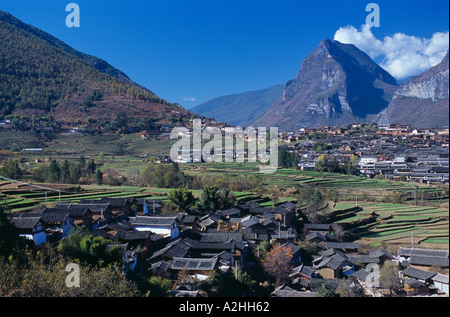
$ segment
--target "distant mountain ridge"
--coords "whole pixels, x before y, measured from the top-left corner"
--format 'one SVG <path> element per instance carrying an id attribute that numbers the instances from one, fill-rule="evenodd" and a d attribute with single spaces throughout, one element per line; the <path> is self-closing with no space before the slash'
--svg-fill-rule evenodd
<path id="1" fill-rule="evenodd" d="M 113 77 L 120 79 L 134 86 L 151 91 L 144 87 L 134 82 L 124 73 L 111 65 L 104 60 L 94 56 L 86 54 L 76 50 L 57 38 L 31 25 L 24 23 L 10 14 L 0 10 L 0 21 L 13 25 L 48 42 L 51 45 L 61 49 L 66 52 L 82 59 L 89 65 L 95 68 L 101 72 Z"/>
<path id="2" fill-rule="evenodd" d="M 375 120 L 378 124 L 406 124 L 414 126 L 418 128 L 427 128 L 449 126 L 449 51 L 441 62 L 437 65 L 419 75 L 412 78 L 403 84 L 397 89 L 389 106 L 378 114 Z"/>
<path id="3" fill-rule="evenodd" d="M 296 79 L 288 81 L 281 97 L 262 115 L 255 120 L 251 125 L 260 126 L 276 126 L 282 129 L 296 129 L 304 127 L 319 127 L 327 125 L 343 125 L 358 122 L 365 122 L 369 121 L 382 110 L 387 107 L 397 87 L 396 80 L 387 72 L 375 63 L 363 52 L 353 45 L 325 39 L 319 45 L 309 56 L 304 59 Z"/>
<path id="4" fill-rule="evenodd" d="M 100 129 L 105 124 L 116 123 L 119 116 L 121 123 L 142 121 L 141 127 L 150 127 L 152 123 L 165 124 L 188 124 L 192 117 L 192 113 L 157 96 L 148 89 L 134 82 L 125 74 L 102 59 L 79 52 L 46 32 L 24 23 L 7 13 L 0 11 L 0 116 L 13 115 L 40 118 L 50 116 L 56 121 L 69 124 L 91 123 L 95 121 Z"/>
<path id="5" fill-rule="evenodd" d="M 266 111 L 277 99 L 282 93 L 285 85 L 277 85 L 269 88 L 224 96 L 212 99 L 191 109 L 192 112 L 211 118 L 213 118 L 221 122 L 225 122 L 231 125 L 240 126 L 247 126 L 260 115 Z"/>
<path id="6" fill-rule="evenodd" d="M 449 71 L 448 52 L 440 64 L 419 75 L 404 80 L 400 84 L 386 71 L 371 60 L 369 56 L 353 45 L 325 39 L 305 58 L 295 79 L 287 82 L 279 96 L 275 98 L 275 90 L 271 97 L 264 99 L 264 94 L 259 94 L 258 98 L 250 99 L 252 92 L 216 98 L 194 109 L 198 113 L 210 115 L 230 124 L 244 123 L 254 126 L 276 126 L 283 130 L 293 130 L 303 127 L 308 128 L 329 125 L 345 125 L 358 122 L 385 124 L 405 124 L 419 127 L 443 127 L 449 125 Z M 253 115 L 249 116 L 248 111 L 253 111 Z M 248 121 L 252 117 L 256 118 L 252 121 Z M 273 105 L 267 105 L 273 100 Z M 258 108 L 257 103 L 263 105 Z"/>

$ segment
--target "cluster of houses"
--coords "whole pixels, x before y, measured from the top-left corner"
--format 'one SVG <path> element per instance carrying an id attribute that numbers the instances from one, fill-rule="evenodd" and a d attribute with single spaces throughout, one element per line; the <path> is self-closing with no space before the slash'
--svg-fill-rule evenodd
<path id="1" fill-rule="evenodd" d="M 326 155 L 336 158 L 338 162 L 347 163 L 353 157 L 359 157 L 359 172 L 370 177 L 381 176 L 387 179 L 400 179 L 426 183 L 449 183 L 449 128 L 433 129 L 417 129 L 407 126 L 393 125 L 376 127 L 376 129 L 364 129 L 368 125 L 360 124 L 346 127 L 328 127 L 280 133 L 279 139 L 288 143 L 289 150 L 297 152 L 299 159 L 299 167 L 304 170 L 314 170 L 317 159 L 322 155 Z M 313 150 L 314 146 L 318 141 L 327 144 L 327 149 Z M 325 138 L 305 141 L 305 137 L 315 133 Z"/>
<path id="2" fill-rule="evenodd" d="M 256 264 L 248 260 L 250 252 L 258 250 L 262 241 L 270 241 L 278 248 L 288 248 L 291 256 L 291 270 L 288 282 L 275 289 L 271 296 L 278 297 L 301 297 L 316 296 L 320 285 L 335 282 L 342 278 L 351 279 L 354 286 L 364 289 L 366 293 L 376 297 L 380 287 L 378 270 L 386 261 L 393 261 L 399 264 L 399 275 L 408 294 L 421 294 L 448 293 L 449 252 L 444 250 L 430 250 L 415 248 L 400 248 L 395 256 L 380 248 L 371 252 L 361 252 L 359 243 L 336 241 L 330 224 L 300 223 L 296 204 L 289 202 L 282 203 L 275 207 L 264 207 L 256 202 L 241 204 L 229 209 L 212 212 L 206 215 L 184 214 L 167 215 L 161 213 L 162 201 L 130 198 L 104 198 L 100 200 L 82 200 L 78 203 L 58 203 L 54 208 L 45 208 L 40 212 L 18 214 L 12 215 L 11 220 L 23 236 L 34 241 L 38 247 L 46 242 L 57 243 L 68 236 L 74 228 L 86 228 L 95 236 L 100 236 L 111 240 L 111 244 L 121 246 L 124 251 L 123 259 L 129 271 L 176 280 L 180 272 L 186 273 L 198 280 L 206 279 L 213 271 L 231 272 L 234 267 L 244 269 Z M 318 250 L 311 260 L 304 259 L 302 250 L 296 243 L 300 240 L 316 244 Z M 199 296 L 199 289 L 173 291 L 175 296 Z"/>
<path id="3" fill-rule="evenodd" d="M 397 273 L 402 286 L 402 293 L 407 296 L 440 294 L 449 296 L 449 251 L 418 248 L 414 247 L 399 247 L 396 254 L 392 254 L 381 248 L 368 252 L 361 252 L 360 244 L 353 242 L 340 242 L 335 240 L 331 234 L 331 226 L 327 224 L 304 224 L 303 234 L 306 241 L 316 243 L 319 250 L 318 254 L 313 256 L 312 262 L 298 261 L 299 248 L 293 244 L 286 244 L 280 247 L 289 248 L 294 256 L 293 263 L 294 268 L 289 276 L 289 282 L 277 287 L 271 295 L 277 297 L 312 297 L 317 296 L 317 291 L 325 284 L 332 289 L 336 287 L 339 280 L 343 278 L 349 280 L 352 286 L 360 290 L 364 295 L 377 297 L 391 294 L 387 290 L 382 288 L 380 281 L 380 269 L 388 262 L 393 262 L 397 268 Z"/>

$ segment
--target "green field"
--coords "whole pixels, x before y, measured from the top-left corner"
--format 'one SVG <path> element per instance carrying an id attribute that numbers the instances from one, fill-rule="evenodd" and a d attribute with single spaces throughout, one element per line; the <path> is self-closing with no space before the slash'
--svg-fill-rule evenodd
<path id="1" fill-rule="evenodd" d="M 334 207 L 334 211 L 354 207 L 357 203 L 364 210 L 339 219 L 337 223 L 344 224 L 367 218 L 373 211 L 377 216 L 377 222 L 358 228 L 361 236 L 361 242 L 373 245 L 387 243 L 395 245 L 402 244 L 410 244 L 412 232 L 414 243 L 448 248 L 449 217 L 448 200 L 419 200 L 417 206 L 413 205 L 413 193 L 418 191 L 433 194 L 437 187 L 411 183 L 372 179 L 357 176 L 286 169 L 279 169 L 273 174 L 260 174 L 258 163 L 211 163 L 179 164 L 180 169 L 186 175 L 200 179 L 204 177 L 215 177 L 219 180 L 231 180 L 238 184 L 247 182 L 251 185 L 233 191 L 235 195 L 241 202 L 256 201 L 264 206 L 273 206 L 270 190 L 275 187 L 283 188 L 288 193 L 307 186 L 319 189 L 323 192 L 336 191 L 339 201 Z M 15 133 L 2 131 L 0 135 L 0 148 L 4 151 L 2 161 L 12 157 L 22 158 L 27 170 L 32 170 L 50 158 L 62 160 L 76 161 L 83 154 L 86 159 L 93 158 L 99 161 L 99 154 L 104 153 L 103 163 L 97 167 L 102 170 L 111 169 L 123 175 L 141 175 L 152 159 L 158 155 L 169 155 L 172 142 L 167 141 L 143 140 L 138 134 L 122 135 L 98 135 L 60 134 L 49 140 L 32 133 L 19 132 Z M 10 212 L 25 212 L 43 204 L 50 206 L 58 201 L 77 202 L 81 199 L 98 199 L 106 197 L 166 198 L 171 189 L 163 188 L 143 188 L 135 186 L 123 186 L 117 187 L 90 185 L 83 185 L 81 192 L 65 191 L 60 196 L 54 192 L 45 193 L 40 191 L 4 190 L 0 187 L 0 202 L 8 207 Z M 386 203 L 386 198 L 395 193 L 402 194 L 407 204 Z M 280 195 L 278 202 L 295 199 L 295 194 Z M 23 148 L 43 148 L 42 152 L 24 152 Z M 192 190 L 196 197 L 200 196 L 201 190 Z M 367 202 L 363 197 L 370 198 Z"/>
<path id="2" fill-rule="evenodd" d="M 364 209 L 356 214 L 358 216 L 345 219 L 340 219 L 337 223 L 348 223 L 355 220 L 367 217 L 372 211 L 378 215 L 376 223 L 371 224 L 366 228 L 367 232 L 361 235 L 361 242 L 372 245 L 386 242 L 392 245 L 411 245 L 411 238 L 416 245 L 430 246 L 441 248 L 448 248 L 449 224 L 449 210 L 446 208 L 441 208 L 422 206 L 415 206 L 399 204 L 360 202 L 358 205 Z M 355 202 L 338 202 L 335 207 L 336 210 L 349 208 L 355 206 Z"/>

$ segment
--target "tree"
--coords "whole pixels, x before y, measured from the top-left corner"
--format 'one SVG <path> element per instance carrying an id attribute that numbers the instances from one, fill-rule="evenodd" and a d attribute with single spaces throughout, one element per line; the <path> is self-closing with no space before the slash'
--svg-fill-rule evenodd
<path id="1" fill-rule="evenodd" d="M 96 169 L 96 165 L 94 160 L 92 159 L 91 158 L 88 162 L 86 169 L 88 175 L 94 175 Z"/>
<path id="2" fill-rule="evenodd" d="M 279 149 L 278 156 L 278 161 L 279 167 L 292 169 L 293 168 L 297 168 L 298 160 L 297 154 L 294 152 L 290 152 L 288 151 L 284 148 L 280 147 Z"/>
<path id="3" fill-rule="evenodd" d="M 336 293 L 335 290 L 331 289 L 324 283 L 320 286 L 322 287 L 317 291 L 317 297 L 339 297 L 339 294 Z"/>
<path id="4" fill-rule="evenodd" d="M 98 185 L 104 184 L 103 183 L 103 173 L 99 170 L 97 170 L 95 174 L 95 180 Z"/>
<path id="5" fill-rule="evenodd" d="M 180 171 L 177 163 L 175 163 L 170 165 L 166 164 L 159 164 L 156 166 L 151 164 L 147 166 L 143 174 L 142 180 L 145 185 L 153 186 L 161 188 L 177 188 L 181 182 L 184 182 L 184 174 Z"/>
<path id="6" fill-rule="evenodd" d="M 201 205 L 202 209 L 210 211 L 215 211 L 219 209 L 219 190 L 217 187 L 211 186 L 205 186 L 203 189 L 201 197 Z"/>
<path id="7" fill-rule="evenodd" d="M 62 183 L 66 183 L 70 182 L 70 167 L 71 167 L 69 162 L 67 161 L 69 160 L 64 160 L 63 164 L 61 166 L 61 181 Z"/>
<path id="8" fill-rule="evenodd" d="M 70 169 L 70 183 L 73 184 L 77 184 L 82 175 L 82 173 L 81 169 L 79 165 L 72 165 Z"/>
<path id="9" fill-rule="evenodd" d="M 61 169 L 58 162 L 55 160 L 51 160 L 51 161 L 47 169 L 47 181 L 53 183 L 55 183 L 60 182 L 61 178 Z"/>
<path id="10" fill-rule="evenodd" d="M 116 247 L 109 248 L 110 243 L 112 242 L 102 237 L 93 237 L 93 235 L 84 230 L 76 230 L 65 239 L 61 241 L 57 248 L 58 251 L 66 257 L 76 260 L 78 260 L 91 265 L 96 265 L 100 263 L 103 267 L 113 263 L 121 263 L 122 256 L 120 248 Z"/>
<path id="11" fill-rule="evenodd" d="M 15 249 L 19 250 L 24 248 L 28 246 L 27 242 L 24 238 L 20 237 L 18 232 L 15 226 L 11 223 L 3 209 L 3 208 L 0 204 L 0 257 L 8 257 L 13 254 Z"/>
<path id="12" fill-rule="evenodd" d="M 86 165 L 86 160 L 84 156 L 82 154 L 78 160 L 78 166 L 81 168 L 79 169 L 84 169 Z"/>
<path id="13" fill-rule="evenodd" d="M 362 297 L 364 293 L 363 289 L 352 284 L 351 280 L 346 280 L 342 279 L 340 280 L 339 280 L 337 289 L 335 291 L 336 294 L 340 296 L 337 297 Z"/>
<path id="14" fill-rule="evenodd" d="M 35 297 L 130 297 L 139 295 L 135 284 L 126 280 L 122 267 L 118 264 L 110 265 L 105 267 L 91 266 L 87 266 L 79 263 L 80 277 L 80 287 L 76 287 L 68 288 L 65 282 L 69 274 L 66 270 L 67 265 L 72 261 L 63 257 L 59 254 L 52 252 L 50 248 L 45 248 L 34 254 L 30 252 L 24 254 L 26 266 L 15 260 L 6 261 L 0 259 L 0 297 L 6 296 Z"/>
<path id="15" fill-rule="evenodd" d="M 104 153 L 102 152 L 100 152 L 99 157 L 99 162 L 102 166 L 104 163 Z"/>
<path id="16" fill-rule="evenodd" d="M 5 177 L 17 180 L 22 178 L 22 174 L 23 174 L 18 161 L 11 159 L 10 158 L 0 170 L 0 175 L 4 176 Z"/>
<path id="17" fill-rule="evenodd" d="M 270 189 L 271 199 L 274 205 L 277 203 L 281 195 L 281 190 L 279 186 L 275 186 Z"/>
<path id="18" fill-rule="evenodd" d="M 382 288 L 389 289 L 391 296 L 393 292 L 399 290 L 402 286 L 399 276 L 398 271 L 398 266 L 393 263 L 391 263 L 387 262 L 380 270 L 380 285 Z"/>
<path id="19" fill-rule="evenodd" d="M 192 193 L 192 192 L 185 188 L 179 188 L 181 189 L 176 189 L 171 191 L 168 195 L 169 200 L 176 209 L 178 213 L 184 212 L 188 212 L 195 204 L 195 199 Z"/>
<path id="20" fill-rule="evenodd" d="M 169 294 L 169 292 L 172 288 L 172 281 L 158 276 L 154 276 L 146 280 L 138 282 L 140 292 L 145 296 L 150 297 L 167 297 Z"/>
<path id="21" fill-rule="evenodd" d="M 312 187 L 308 186 L 302 186 L 298 188 L 297 201 L 300 206 L 305 206 L 309 204 L 314 193 L 314 189 Z"/>
<path id="22" fill-rule="evenodd" d="M 275 245 L 270 252 L 268 252 L 262 261 L 262 266 L 265 272 L 272 277 L 275 278 L 276 284 L 277 286 L 288 280 L 289 274 L 292 268 L 291 266 L 291 262 L 293 254 L 291 248 L 287 247 L 282 247 L 279 245 Z"/>
<path id="23" fill-rule="evenodd" d="M 312 146 L 312 150 L 314 151 L 318 151 L 318 152 L 326 150 L 331 150 L 332 148 L 332 146 L 323 142 L 317 142 Z"/>
<path id="24" fill-rule="evenodd" d="M 236 198 L 235 196 L 230 190 L 226 189 L 220 189 L 218 195 L 218 199 L 219 209 L 227 209 L 233 207 L 236 203 Z"/>

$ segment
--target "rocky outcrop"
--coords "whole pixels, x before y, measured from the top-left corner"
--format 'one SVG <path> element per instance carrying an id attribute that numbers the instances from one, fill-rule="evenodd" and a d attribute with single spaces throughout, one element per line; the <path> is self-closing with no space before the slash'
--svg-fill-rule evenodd
<path id="1" fill-rule="evenodd" d="M 317 48 L 303 62 L 296 79 L 288 81 L 281 97 L 263 114 L 252 123 L 253 126 L 276 126 L 282 129 L 296 129 L 304 127 L 318 127 L 326 125 L 335 125 L 369 121 L 382 110 L 387 107 L 394 92 L 398 87 L 394 78 L 370 59 L 367 55 L 353 45 L 345 44 L 327 39 L 321 42 Z"/>
<path id="2" fill-rule="evenodd" d="M 442 62 L 422 74 L 412 78 L 399 87 L 395 93 L 392 100 L 387 108 L 380 113 L 374 120 L 379 124 L 407 124 L 415 127 L 422 128 L 441 127 L 449 125 L 449 54 L 448 51 Z"/>

